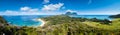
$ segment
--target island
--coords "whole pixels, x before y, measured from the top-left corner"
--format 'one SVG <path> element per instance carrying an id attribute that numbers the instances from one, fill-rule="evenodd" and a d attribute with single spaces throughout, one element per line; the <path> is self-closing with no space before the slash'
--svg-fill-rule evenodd
<path id="1" fill-rule="evenodd" d="M 65 15 L 79 15 L 75 12 L 66 12 Z"/>

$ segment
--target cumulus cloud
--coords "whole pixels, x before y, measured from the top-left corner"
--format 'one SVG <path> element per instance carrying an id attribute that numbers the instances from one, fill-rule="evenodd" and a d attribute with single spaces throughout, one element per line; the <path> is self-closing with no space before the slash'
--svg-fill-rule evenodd
<path id="1" fill-rule="evenodd" d="M 0 12 L 0 15 L 13 15 L 18 14 L 18 12 L 9 10 L 4 11 L 6 12 Z"/>
<path id="2" fill-rule="evenodd" d="M 39 9 L 35 8 L 25 7 L 21 7 L 19 11 L 7 10 L 3 12 L 0 12 L 0 15 L 37 15 L 42 13 L 39 13 Z"/>
<path id="3" fill-rule="evenodd" d="M 29 7 L 25 8 L 27 7 L 22 7 L 21 6 L 20 11 L 7 10 L 3 12 L 0 12 L 0 15 L 10 15 L 14 16 L 19 15 L 57 15 L 62 13 L 56 12 L 48 12 L 50 13 L 43 11 L 39 11 L 36 9 L 32 9 Z"/>
<path id="4" fill-rule="evenodd" d="M 61 3 L 57 3 L 59 4 L 55 4 L 43 5 L 45 6 L 41 9 L 44 11 L 53 11 L 58 10 L 65 4 Z"/>
<path id="5" fill-rule="evenodd" d="M 55 12 L 57 13 L 53 12 L 49 13 L 41 12 L 0 12 L 0 15 L 8 15 L 6 16 L 13 15 L 11 16 L 15 15 L 13 16 L 22 15 L 58 15 L 63 13 Z"/>
<path id="6" fill-rule="evenodd" d="M 22 7 L 17 11 L 9 10 L 3 11 L 5 12 L 0 12 L 0 15 L 54 15 L 63 14 L 59 12 L 58 13 L 59 9 L 64 8 L 66 7 L 61 7 L 65 4 L 61 3 L 57 3 L 59 4 L 52 4 L 44 5 L 43 8 L 39 9 L 37 8 L 33 8 L 25 6 L 26 7 Z M 49 0 L 44 0 L 44 3 L 49 3 L 51 1 Z M 48 11 L 49 11 L 49 12 L 48 13 Z M 57 11 L 57 12 L 56 13 L 56 11 Z"/>
<path id="7" fill-rule="evenodd" d="M 21 7 L 20 10 L 25 11 L 32 9 L 29 7 Z"/>
<path id="8" fill-rule="evenodd" d="M 70 10 L 66 10 L 66 12 L 78 12 L 76 11 Z"/>
<path id="9" fill-rule="evenodd" d="M 50 0 L 44 0 L 43 3 L 46 4 L 50 2 Z"/>
<path id="10" fill-rule="evenodd" d="M 17 11 L 13 11 L 7 10 L 9 11 L 1 12 L 0 11 L 0 15 L 42 15 L 46 13 L 42 12 L 29 12 Z"/>
<path id="11" fill-rule="evenodd" d="M 29 7 L 21 7 L 20 10 L 23 11 L 32 12 L 36 12 L 40 9 L 34 8 L 36 9 L 33 9 Z"/>

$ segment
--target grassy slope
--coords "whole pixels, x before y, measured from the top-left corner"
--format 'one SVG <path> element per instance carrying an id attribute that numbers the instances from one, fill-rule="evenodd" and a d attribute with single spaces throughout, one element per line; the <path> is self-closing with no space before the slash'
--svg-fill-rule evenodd
<path id="1" fill-rule="evenodd" d="M 90 22 L 88 21 L 83 23 L 88 25 L 90 25 L 88 26 L 99 28 L 109 30 L 113 30 L 120 29 L 120 25 L 119 27 L 120 23 L 120 19 L 118 18 L 119 19 L 114 19 L 111 24 L 112 25 L 106 25 L 95 22 Z"/>
<path id="2" fill-rule="evenodd" d="M 112 23 L 110 25 L 106 25 L 106 24 L 101 24 L 99 22 L 92 22 L 92 21 L 89 21 L 87 20 L 87 21 L 80 21 L 85 19 L 75 19 L 75 18 L 71 18 L 67 16 L 52 16 L 53 17 L 43 18 L 43 20 L 48 21 L 48 23 L 47 24 L 45 24 L 45 26 L 42 28 L 37 29 L 42 32 L 41 34 L 45 33 L 46 32 L 47 35 L 51 35 L 52 34 L 52 35 L 69 35 L 70 33 L 71 35 L 73 34 L 73 35 L 78 35 L 78 34 L 92 34 L 92 35 L 94 34 L 97 33 L 97 34 L 102 34 L 102 33 L 105 33 L 105 34 L 108 33 L 108 34 L 111 34 L 111 33 L 114 34 L 114 33 L 117 33 L 118 35 L 120 28 L 119 26 L 120 25 L 120 22 L 119 21 L 120 19 L 116 19 L 112 21 Z M 111 32 L 109 33 L 109 32 Z M 85 20 L 86 20 L 86 19 Z"/>

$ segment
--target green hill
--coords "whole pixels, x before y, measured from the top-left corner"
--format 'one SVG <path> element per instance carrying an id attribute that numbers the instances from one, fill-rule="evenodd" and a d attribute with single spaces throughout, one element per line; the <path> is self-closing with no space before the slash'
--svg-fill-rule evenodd
<path id="1" fill-rule="evenodd" d="M 56 15 L 58 16 L 54 16 L 43 18 L 42 19 L 46 21 L 47 21 L 47 22 L 44 27 L 40 28 L 41 30 L 40 31 L 44 32 L 48 32 L 45 34 L 49 35 L 53 34 L 51 35 L 108 35 L 112 34 L 116 35 L 120 34 L 119 30 L 120 31 L 119 23 L 120 24 L 118 20 L 120 20 L 120 19 L 117 19 L 116 21 L 116 19 L 112 21 L 104 21 L 107 19 L 103 20 L 95 19 L 79 18 L 75 18 L 67 16 L 66 16 Z"/>

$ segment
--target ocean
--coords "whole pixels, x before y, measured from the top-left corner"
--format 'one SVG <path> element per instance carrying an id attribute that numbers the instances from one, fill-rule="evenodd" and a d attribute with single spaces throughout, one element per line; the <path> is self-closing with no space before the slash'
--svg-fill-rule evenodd
<path id="1" fill-rule="evenodd" d="M 42 22 L 41 22 L 35 19 L 43 17 L 45 17 L 45 15 L 21 15 L 19 16 L 3 16 L 5 20 L 7 20 L 8 23 L 12 25 L 19 26 L 40 26 Z M 47 15 L 46 14 L 46 16 L 47 16 Z"/>
<path id="2" fill-rule="evenodd" d="M 81 17 L 91 19 L 91 18 L 95 18 L 104 20 L 105 19 L 112 20 L 112 19 L 108 17 L 111 15 L 74 15 L 70 17 L 76 17 L 77 18 Z"/>
<path id="3" fill-rule="evenodd" d="M 35 20 L 38 18 L 47 17 L 48 16 L 52 16 L 50 15 L 23 15 L 19 16 L 3 16 L 5 20 L 7 20 L 8 23 L 12 25 L 19 26 L 39 26 L 43 23 L 42 22 Z M 91 18 L 104 19 L 111 19 L 107 17 L 109 17 L 109 15 L 75 15 L 70 17 L 78 17 L 76 18 L 82 17 L 87 18 Z M 68 18 L 68 20 L 69 20 L 69 19 Z"/>

